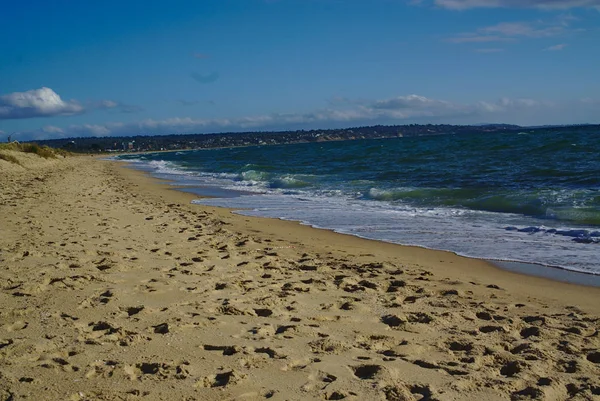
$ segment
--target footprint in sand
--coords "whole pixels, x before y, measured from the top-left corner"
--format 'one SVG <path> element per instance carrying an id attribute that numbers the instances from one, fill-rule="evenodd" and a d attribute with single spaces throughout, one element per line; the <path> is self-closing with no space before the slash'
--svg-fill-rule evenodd
<path id="1" fill-rule="evenodd" d="M 132 307 L 123 307 L 120 309 L 127 313 L 128 317 L 134 316 L 138 314 L 146 308 L 142 305 L 138 306 Z"/>
<path id="2" fill-rule="evenodd" d="M 524 338 L 528 338 L 532 336 L 534 336 L 539 337 L 541 333 L 539 327 L 533 326 L 522 329 L 519 334 Z"/>
<path id="3" fill-rule="evenodd" d="M 166 323 L 163 323 L 153 326 L 153 332 L 159 334 L 165 334 L 169 333 L 169 325 Z"/>
<path id="4" fill-rule="evenodd" d="M 128 375 L 131 380 L 143 380 L 149 378 L 167 379 L 172 378 L 179 380 L 184 380 L 190 376 L 188 369 L 189 363 L 188 361 L 183 361 L 179 363 L 151 362 L 143 362 L 132 365 L 126 365 L 124 368 L 124 372 Z"/>
<path id="5" fill-rule="evenodd" d="M 206 344 L 204 346 L 203 344 L 203 349 L 207 351 L 215 351 L 222 352 L 222 355 L 226 356 L 230 356 L 235 354 L 241 351 L 241 348 L 237 346 L 218 346 Z"/>
<path id="6" fill-rule="evenodd" d="M 3 326 L 6 331 L 11 332 L 22 330 L 28 327 L 28 322 L 25 322 L 20 320 L 8 325 Z"/>
<path id="7" fill-rule="evenodd" d="M 350 367 L 353 372 L 354 376 L 362 380 L 375 379 L 378 374 L 383 371 L 383 367 L 379 365 L 360 365 L 358 366 L 352 366 Z"/>
<path id="8" fill-rule="evenodd" d="M 596 364 L 600 365 L 600 352 L 596 351 L 589 353 L 586 358 L 589 361 L 595 364 Z"/>
<path id="9" fill-rule="evenodd" d="M 205 377 L 196 383 L 196 387 L 209 387 L 207 388 L 224 387 L 230 385 L 236 384 L 243 380 L 246 376 L 235 371 L 236 370 L 228 371 Z"/>
<path id="10" fill-rule="evenodd" d="M 118 362 L 111 360 L 100 360 L 94 362 L 89 365 L 85 377 L 89 379 L 94 378 L 100 377 L 105 378 L 111 378 L 114 374 L 116 368 L 119 364 Z"/>

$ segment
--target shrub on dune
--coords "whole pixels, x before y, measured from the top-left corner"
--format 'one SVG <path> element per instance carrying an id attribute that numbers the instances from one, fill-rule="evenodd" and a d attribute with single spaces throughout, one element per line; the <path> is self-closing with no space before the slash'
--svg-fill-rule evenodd
<path id="1" fill-rule="evenodd" d="M 56 158 L 54 151 L 50 148 L 45 146 L 41 146 L 35 143 L 26 143 L 20 145 L 22 149 L 21 151 L 27 153 L 33 153 L 38 155 L 44 158 Z"/>
<path id="2" fill-rule="evenodd" d="M 0 154 L 0 160 L 4 160 L 15 164 L 20 164 L 19 160 L 15 157 L 12 155 L 1 153 Z"/>

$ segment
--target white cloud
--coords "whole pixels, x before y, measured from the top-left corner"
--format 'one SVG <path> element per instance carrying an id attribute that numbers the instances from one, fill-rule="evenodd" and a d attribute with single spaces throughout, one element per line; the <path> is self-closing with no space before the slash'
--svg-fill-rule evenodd
<path id="1" fill-rule="evenodd" d="M 532 99 L 522 98 L 516 99 L 502 98 L 494 102 L 485 102 L 483 101 L 472 104 L 465 104 L 433 99 L 415 95 L 408 96 L 395 98 L 376 102 L 365 109 L 369 110 L 370 114 L 378 118 L 388 118 L 405 119 L 426 117 L 433 118 L 452 118 L 470 116 L 484 116 L 491 113 L 504 113 L 518 110 L 531 109 L 543 106 L 548 108 L 553 104 L 546 102 L 540 102 Z"/>
<path id="2" fill-rule="evenodd" d="M 55 126 L 47 125 L 48 126 L 44 126 L 42 129 L 44 132 L 56 134 L 60 134 L 64 133 L 64 130 L 60 128 Z"/>
<path id="3" fill-rule="evenodd" d="M 530 23 L 526 22 L 506 22 L 484 28 L 481 31 L 487 34 L 496 34 L 508 37 L 518 37 L 520 36 L 534 38 L 538 38 L 554 36 L 564 33 L 565 29 L 563 25 L 558 25 L 542 27 L 537 27 Z"/>
<path id="4" fill-rule="evenodd" d="M 535 39 L 561 36 L 577 31 L 569 29 L 568 24 L 564 18 L 560 18 L 556 21 L 546 22 L 542 21 L 526 22 L 505 22 L 494 25 L 481 28 L 474 32 L 467 32 L 456 35 L 447 39 L 448 42 L 455 43 L 474 43 L 497 42 L 504 42 L 515 41 L 521 39 Z"/>
<path id="5" fill-rule="evenodd" d="M 375 109 L 420 109 L 446 107 L 452 104 L 451 103 L 444 101 L 426 98 L 426 97 L 413 94 L 412 95 L 402 96 L 390 99 L 377 101 L 371 106 Z"/>
<path id="6" fill-rule="evenodd" d="M 63 101 L 60 96 L 51 89 L 46 87 L 41 88 L 24 92 L 16 92 L 0 96 L 0 119 L 16 119 L 78 114 L 84 112 L 84 108 L 76 101 Z"/>
<path id="7" fill-rule="evenodd" d="M 121 103 L 110 100 L 104 100 L 96 102 L 86 102 L 84 106 L 75 100 L 65 101 L 55 92 L 51 88 L 43 87 L 42 88 L 21 92 L 16 92 L 0 96 L 0 120 L 5 119 L 22 119 L 40 117 L 67 116 L 80 114 L 93 110 L 111 110 L 122 113 L 134 113 L 142 110 L 140 107 Z"/>
<path id="8" fill-rule="evenodd" d="M 540 106 L 543 103 L 532 99 L 524 98 L 517 99 L 501 98 L 497 103 L 502 107 L 506 108 L 510 108 L 517 107 L 515 108 L 530 107 Z M 549 105 L 551 103 L 544 103 Z"/>
<path id="9" fill-rule="evenodd" d="M 558 44 L 546 48 L 545 51 L 560 51 L 564 49 L 567 45 L 568 44 Z"/>
<path id="10" fill-rule="evenodd" d="M 118 103 L 110 100 L 103 100 L 98 103 L 98 108 L 103 108 L 107 109 L 116 108 L 118 105 Z"/>
<path id="11" fill-rule="evenodd" d="M 95 109 L 112 111 L 120 113 L 134 113 L 139 112 L 144 110 L 140 106 L 130 105 L 110 100 L 103 100 L 98 102 L 92 102 L 86 105 L 88 109 Z"/>
<path id="12" fill-rule="evenodd" d="M 83 124 L 85 125 L 74 125 L 70 126 L 67 132 L 81 132 L 83 136 L 108 136 L 111 134 L 111 130 L 107 126 L 99 125 Z"/>
<path id="13" fill-rule="evenodd" d="M 378 101 L 364 107 L 363 110 L 369 118 L 394 119 L 402 119 L 426 117 L 434 117 L 436 118 L 443 117 L 467 115 L 473 112 L 472 108 L 466 105 L 441 100 L 433 99 L 413 94 L 413 95 L 404 96 Z"/>
<path id="14" fill-rule="evenodd" d="M 477 33 L 463 33 L 454 37 L 448 38 L 447 41 L 453 43 L 476 43 L 499 42 L 506 42 L 514 40 L 513 38 L 509 38 L 497 35 L 484 35 Z"/>
<path id="15" fill-rule="evenodd" d="M 438 6 L 449 9 L 460 10 L 475 8 L 526 8 L 549 9 L 560 9 L 585 8 L 600 8 L 600 0 L 434 0 L 434 3 Z"/>
<path id="16" fill-rule="evenodd" d="M 596 99 L 588 98 L 583 98 L 579 100 L 581 101 L 580 102 L 584 104 L 593 105 L 600 105 L 600 100 Z"/>

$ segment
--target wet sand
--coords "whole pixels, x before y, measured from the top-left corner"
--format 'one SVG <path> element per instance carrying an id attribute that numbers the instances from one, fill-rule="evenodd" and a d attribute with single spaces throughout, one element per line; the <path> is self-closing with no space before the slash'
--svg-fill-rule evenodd
<path id="1" fill-rule="evenodd" d="M 47 162 L 27 154 L 22 167 L 0 160 L 0 399 L 63 400 L 261 400 L 343 399 L 348 400 L 566 400 L 591 400 L 600 396 L 600 289 L 527 276 L 502 270 L 480 260 L 463 258 L 450 253 L 365 240 L 284 221 L 238 216 L 229 210 L 189 204 L 195 195 L 170 189 L 158 181 L 115 163 L 82 156 Z"/>

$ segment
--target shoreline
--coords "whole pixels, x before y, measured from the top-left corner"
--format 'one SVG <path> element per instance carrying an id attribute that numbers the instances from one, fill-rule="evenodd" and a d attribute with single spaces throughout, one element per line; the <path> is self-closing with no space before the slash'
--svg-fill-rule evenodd
<path id="1" fill-rule="evenodd" d="M 126 162 L 117 161 L 121 172 L 126 176 L 130 176 L 132 180 L 143 181 L 146 188 L 151 192 L 158 191 L 172 194 L 171 201 L 178 199 L 187 202 L 190 208 L 197 207 L 204 211 L 217 214 L 220 218 L 229 217 L 228 221 L 244 220 L 243 229 L 259 227 L 270 234 L 274 232 L 286 241 L 297 242 L 298 237 L 307 238 L 314 237 L 317 241 L 311 241 L 310 247 L 324 248 L 320 243 L 327 242 L 358 249 L 368 249 L 376 246 L 380 252 L 384 250 L 387 257 L 405 254 L 407 262 L 417 265 L 425 265 L 434 261 L 439 262 L 448 262 L 443 266 L 451 274 L 466 274 L 472 279 L 481 279 L 491 277 L 504 283 L 519 284 L 525 282 L 532 287 L 547 287 L 556 284 L 574 288 L 583 287 L 600 291 L 600 287 L 581 284 L 575 282 L 552 279 L 543 275 L 532 275 L 513 270 L 500 267 L 493 260 L 475 258 L 463 256 L 450 251 L 433 249 L 417 246 L 405 245 L 359 237 L 350 234 L 340 233 L 324 228 L 318 228 L 295 221 L 275 218 L 248 216 L 235 213 L 237 209 L 196 204 L 191 204 L 193 200 L 198 199 L 198 194 L 182 191 L 168 184 L 172 181 L 155 177 L 145 171 L 125 166 Z M 293 231 L 301 231 L 301 235 L 293 235 Z M 455 265 L 461 263 L 462 267 L 455 269 Z M 593 276 L 582 274 L 586 277 Z M 574 272 L 577 276 L 581 274 Z"/>
<path id="2" fill-rule="evenodd" d="M 490 265 L 501 270 L 516 273 L 522 275 L 547 279 L 554 281 L 578 285 L 593 287 L 600 287 L 600 274 L 597 274 L 569 269 L 565 267 L 557 266 L 550 266 L 532 262 L 527 262 L 512 260 L 499 260 L 484 258 L 479 258 L 461 254 L 451 251 L 443 249 L 429 248 L 424 246 L 403 244 L 376 239 L 370 239 L 366 237 L 340 232 L 329 228 L 320 227 L 296 220 L 289 220 L 271 217 L 261 217 L 252 216 L 261 219 L 272 219 L 281 221 L 295 223 L 317 230 L 323 230 L 331 232 L 338 235 L 345 235 L 358 238 L 363 240 L 383 243 L 400 246 L 440 252 L 446 252 L 462 258 L 476 260 L 485 262 Z M 237 215 L 249 217 L 239 212 L 245 209 L 240 209 L 218 206 L 218 208 L 228 210 Z M 180 187 L 173 187 L 172 189 L 184 192 L 195 193 L 191 191 L 185 191 Z M 204 206 L 200 203 L 194 203 L 197 205 Z"/>
<path id="3" fill-rule="evenodd" d="M 499 260 L 466 256 L 452 251 L 415 245 L 408 245 L 363 237 L 356 235 L 339 232 L 334 229 L 319 227 L 296 220 L 287 220 L 279 218 L 247 216 L 239 212 L 245 209 L 240 209 L 218 206 L 218 208 L 226 210 L 243 217 L 250 217 L 276 220 L 294 223 L 317 230 L 324 230 L 340 235 L 346 235 L 369 241 L 379 242 L 404 247 L 411 247 L 441 252 L 447 252 L 459 257 L 486 262 L 494 268 L 531 277 L 537 277 L 565 283 L 593 287 L 600 287 L 600 275 L 570 269 L 560 266 L 551 266 L 538 263 L 513 260 Z M 205 198 L 225 198 L 239 195 L 243 192 L 218 188 L 213 188 L 197 186 L 179 186 L 175 185 L 169 187 L 169 189 L 190 194 L 197 195 L 192 201 Z M 141 172 L 151 178 L 167 184 L 174 181 L 154 177 L 150 172 L 137 168 L 132 164 L 126 161 L 114 160 L 119 163 L 124 163 L 124 167 L 130 169 Z M 199 206 L 206 207 L 206 205 L 195 203 Z M 248 194 L 255 194 L 249 191 Z"/>
<path id="4" fill-rule="evenodd" d="M 304 226 L 296 222 L 237 215 L 228 209 L 190 204 L 196 195 L 178 191 L 160 180 L 116 162 L 83 157 L 54 160 L 18 155 L 21 165 L 0 162 L 0 399 L 37 400 L 262 400 L 343 400 L 416 401 L 424 398 L 441 401 L 547 399 L 593 399 L 600 394 L 599 288 L 570 284 L 505 271 L 480 260 L 461 257 L 451 253 L 386 243 Z"/>
<path id="5" fill-rule="evenodd" d="M 600 275 L 572 270 L 558 266 L 547 266 L 534 263 L 505 260 L 487 260 L 492 264 L 505 271 L 510 271 L 529 276 L 543 277 L 555 281 L 591 287 L 600 287 Z"/>

